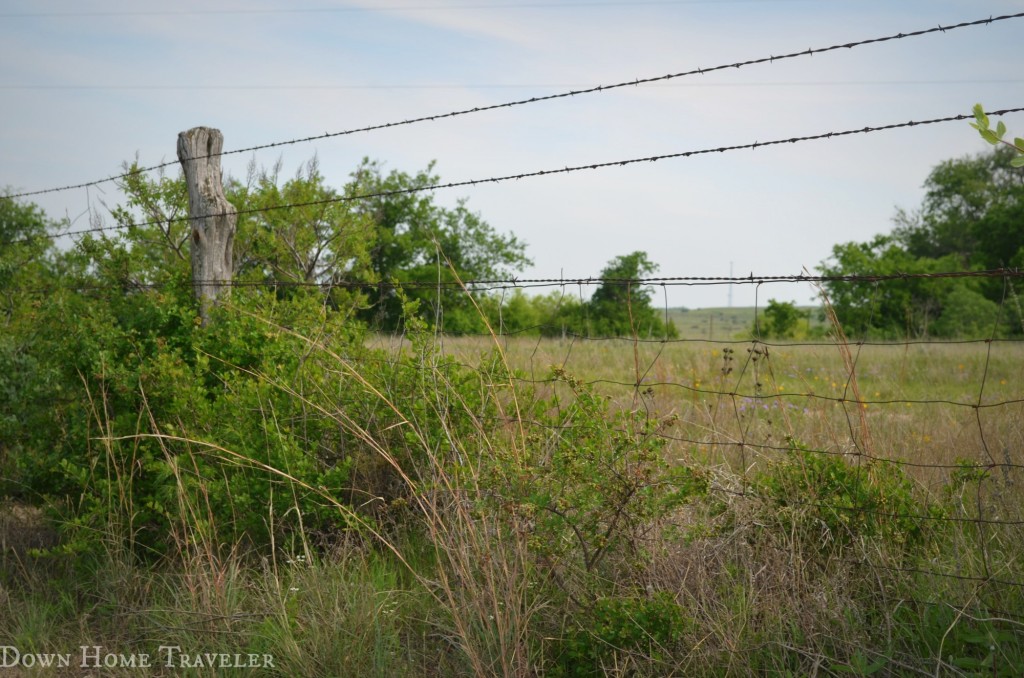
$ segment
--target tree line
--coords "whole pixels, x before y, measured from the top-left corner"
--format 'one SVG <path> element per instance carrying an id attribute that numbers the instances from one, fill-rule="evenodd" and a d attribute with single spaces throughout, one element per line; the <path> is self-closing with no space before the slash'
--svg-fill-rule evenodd
<path id="1" fill-rule="evenodd" d="M 850 241 L 834 245 L 830 256 L 816 268 L 824 276 L 858 276 L 968 272 L 1024 267 L 1024 172 L 1021 168 L 1022 151 L 1011 145 L 999 144 L 992 152 L 947 160 L 934 167 L 924 182 L 925 197 L 917 209 L 897 209 L 892 230 L 864 242 Z M 873 285 L 862 282 L 826 281 L 822 289 L 846 335 L 895 341 L 910 338 L 965 338 L 1017 336 L 1024 332 L 1020 282 L 1012 278 L 967 276 L 961 278 L 892 280 Z M 764 338 L 790 339 L 828 332 L 828 321 L 823 308 L 818 315 L 825 324 L 811 329 L 803 312 L 794 303 L 770 299 L 752 335 Z"/>
<path id="2" fill-rule="evenodd" d="M 649 276 L 659 268 L 643 250 L 617 256 L 600 272 L 602 281 L 588 300 L 562 289 L 546 295 L 529 295 L 518 289 L 493 292 L 457 286 L 460 281 L 511 278 L 531 262 L 521 239 L 497 231 L 460 199 L 453 208 L 439 205 L 427 187 L 440 183 L 433 164 L 418 172 L 386 171 L 382 162 L 363 159 L 340 189 L 329 186 L 314 158 L 286 179 L 280 163 L 267 170 L 251 164 L 244 180 L 229 178 L 224 189 L 240 213 L 235 241 L 235 282 L 264 286 L 278 296 L 297 295 L 299 287 L 320 287 L 329 306 L 377 331 L 399 332 L 409 314 L 449 334 L 484 333 L 490 327 L 505 332 L 539 335 L 675 337 L 678 331 L 654 306 L 652 288 L 617 282 Z M 838 243 L 817 271 L 827 276 L 969 271 L 1022 266 L 1024 256 L 1024 174 L 1013 165 L 1020 153 L 1004 144 L 985 154 L 948 160 L 935 167 L 924 182 L 925 196 L 920 208 L 896 211 L 893 230 L 867 241 Z M 0 199 L 0 285 L 6 290 L 8 318 L 15 289 L 48 285 L 117 286 L 127 290 L 188 280 L 187 192 L 183 177 L 150 177 L 128 164 L 120 187 L 127 199 L 108 211 L 118 228 L 112 235 L 89 235 L 67 251 L 57 250 L 49 237 L 62 226 L 31 203 Z M 1024 328 L 1017 287 L 998 278 L 904 280 L 876 285 L 828 281 L 823 288 L 847 334 L 880 338 L 953 337 L 1020 333 Z M 804 315 L 792 304 L 771 299 L 757 330 L 761 337 L 790 338 L 805 331 Z M 305 205 L 275 210 L 281 204 Z"/>
<path id="3" fill-rule="evenodd" d="M 493 293 L 459 284 L 463 281 L 510 278 L 531 263 L 522 240 L 496 230 L 460 199 L 453 208 L 438 204 L 427 187 L 441 183 L 433 164 L 418 172 L 385 171 L 382 162 L 363 159 L 340 189 L 329 186 L 314 157 L 290 177 L 283 177 L 280 162 L 269 169 L 250 164 L 245 180 L 227 178 L 224 193 L 240 213 L 234 243 L 234 282 L 267 287 L 279 295 L 296 294 L 295 287 L 321 287 L 332 309 L 341 309 L 374 331 L 399 332 L 409 314 L 449 334 L 483 333 L 490 327 L 513 332 L 548 336 L 572 334 L 674 337 L 677 330 L 654 310 L 651 289 L 609 282 L 600 284 L 589 301 L 561 291 L 544 296 L 525 295 L 521 290 Z M 59 252 L 50 245 L 45 234 L 59 231 L 60 224 L 47 219 L 36 206 L 4 200 L 4 239 L 9 243 L 34 238 L 33 252 L 38 274 L 55 284 L 158 285 L 187 278 L 189 267 L 188 197 L 183 176 L 148 178 L 135 164 L 125 165 L 125 177 L 119 185 L 127 199 L 108 211 L 117 227 L 111 235 L 89 235 L 68 252 Z M 642 278 L 658 269 L 645 252 L 637 251 L 613 258 L 600 275 L 603 280 Z M 69 276 L 68 262 L 77 258 L 84 276 Z"/>
<path id="4" fill-rule="evenodd" d="M 987 153 L 944 161 L 934 168 L 924 182 L 925 195 L 921 206 L 912 210 L 899 209 L 894 218 L 895 229 L 865 242 L 848 242 L 835 245 L 830 258 L 817 268 L 824 276 L 877 275 L 987 270 L 1024 267 L 1024 170 L 1014 166 L 1020 152 L 1003 144 Z M 1020 283 L 1015 279 L 968 277 L 948 279 L 908 279 L 876 285 L 836 281 L 824 285 L 838 317 L 848 335 L 895 339 L 910 337 L 980 337 L 1024 334 L 1024 320 L 1019 299 Z"/>

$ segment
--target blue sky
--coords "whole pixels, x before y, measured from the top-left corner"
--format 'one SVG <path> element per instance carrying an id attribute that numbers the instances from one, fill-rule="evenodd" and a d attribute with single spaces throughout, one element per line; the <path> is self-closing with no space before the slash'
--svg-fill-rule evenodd
<path id="1" fill-rule="evenodd" d="M 0 0 L 0 185 L 25 192 L 109 176 L 137 155 L 144 166 L 174 159 L 177 132 L 202 124 L 223 130 L 226 150 L 723 64 L 1023 11 L 1024 2 L 969 0 L 796 0 L 600 2 L 516 0 L 234 1 L 125 2 Z M 261 151 L 254 158 L 268 168 L 280 158 L 288 175 L 315 154 L 329 182 L 340 187 L 363 156 L 380 160 L 389 168 L 415 172 L 432 161 L 446 182 L 679 152 L 966 113 L 979 101 L 991 110 L 1024 106 L 1020 49 L 1024 18 L 710 74 Z M 517 234 L 536 263 L 522 277 L 593 277 L 614 256 L 645 249 L 666 276 L 786 275 L 819 265 L 834 244 L 889 231 L 896 207 L 916 208 L 929 170 L 944 159 L 985 151 L 988 146 L 963 122 L 442 191 L 435 198 L 447 205 L 462 197 L 496 229 Z M 112 184 L 34 197 L 53 217 L 69 216 L 79 228 L 121 198 Z M 670 287 L 667 303 L 694 308 L 727 304 L 728 287 Z M 757 292 L 760 304 L 770 297 L 807 303 L 814 293 L 807 285 L 770 285 Z M 243 178 L 252 153 L 224 157 L 225 172 Z M 754 288 L 734 287 L 733 305 L 754 304 Z M 1024 114 L 1004 119 L 1012 133 L 1024 134 Z"/>

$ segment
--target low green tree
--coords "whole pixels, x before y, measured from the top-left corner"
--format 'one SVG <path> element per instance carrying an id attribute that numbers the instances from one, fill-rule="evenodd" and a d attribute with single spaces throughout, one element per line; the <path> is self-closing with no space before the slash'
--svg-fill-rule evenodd
<path id="1" fill-rule="evenodd" d="M 531 262 L 525 253 L 525 245 L 513 235 L 499 233 L 461 200 L 452 208 L 438 205 L 428 188 L 439 184 L 441 179 L 434 171 L 434 163 L 414 174 L 398 171 L 385 172 L 381 163 L 364 159 L 342 191 L 346 197 L 369 196 L 353 203 L 356 214 L 368 218 L 375 227 L 373 243 L 369 250 L 369 282 L 412 283 L 405 293 L 409 299 L 418 300 L 420 317 L 450 333 L 480 332 L 484 326 L 467 292 L 480 297 L 481 291 L 460 289 L 459 281 L 507 278 Z M 373 327 L 387 331 L 398 330 L 402 316 L 402 300 L 392 287 L 382 286 L 368 291 L 368 307 L 359 314 Z"/>
<path id="2" fill-rule="evenodd" d="M 636 251 L 626 255 L 621 255 L 610 261 L 600 275 L 602 282 L 597 288 L 589 301 L 577 309 L 569 308 L 565 313 L 577 316 L 564 318 L 575 332 L 591 336 L 628 336 L 670 338 L 677 336 L 677 330 L 672 322 L 664 320 L 653 306 L 653 289 L 636 281 L 658 270 L 657 264 L 651 262 L 646 252 Z"/>
<path id="3" fill-rule="evenodd" d="M 47 386 L 54 378 L 54 366 L 36 350 L 39 338 L 47 330 L 38 323 L 39 314 L 46 308 L 42 300 L 51 291 L 58 273 L 52 236 L 63 225 L 48 218 L 38 205 L 0 195 L 0 495 L 25 496 L 26 488 L 18 482 L 16 468 L 19 458 L 34 449 L 34 444 L 47 424 L 46 407 L 54 402 Z"/>
<path id="4" fill-rule="evenodd" d="M 250 171 L 246 184 L 231 181 L 229 196 L 233 203 L 253 211 L 240 215 L 236 248 L 236 278 L 244 281 L 307 284 L 327 284 L 367 278 L 370 271 L 369 252 L 376 240 L 375 226 L 368 215 L 362 214 L 353 203 L 339 200 L 341 194 L 327 185 L 315 156 L 290 179 L 281 182 L 279 164 L 269 170 Z M 305 204 L 301 207 L 274 209 L 287 204 Z M 335 302 L 344 290 L 335 288 L 333 292 Z"/>
<path id="5" fill-rule="evenodd" d="M 942 313 L 932 328 L 937 336 L 954 337 L 979 337 L 990 336 L 997 327 L 999 316 L 999 308 L 996 303 L 986 298 L 979 292 L 964 284 L 958 284 L 942 299 Z"/>
<path id="6" fill-rule="evenodd" d="M 850 242 L 834 245 L 831 257 L 817 268 L 825 276 L 925 274 L 996 269 L 1024 264 L 1024 173 L 1012 163 L 1019 153 L 1004 143 L 987 154 L 946 161 L 935 167 L 925 182 L 925 198 L 920 208 L 912 212 L 898 210 L 893 231 L 864 243 Z M 990 278 L 888 280 L 873 285 L 839 280 L 827 281 L 824 286 L 840 321 L 852 336 L 874 336 L 894 339 L 912 336 L 948 336 L 982 331 L 988 337 L 992 330 L 988 309 L 975 317 L 964 317 L 968 296 L 991 303 L 974 305 L 979 311 L 1001 303 L 1007 293 L 1020 295 L 1019 282 Z M 1011 313 L 1004 313 L 999 333 L 1020 332 L 1023 323 Z"/>
<path id="7" fill-rule="evenodd" d="M 796 336 L 800 321 L 806 317 L 793 302 L 780 302 L 774 299 L 770 299 L 761 319 L 755 322 L 754 335 L 762 338 L 785 339 L 791 339 Z"/>

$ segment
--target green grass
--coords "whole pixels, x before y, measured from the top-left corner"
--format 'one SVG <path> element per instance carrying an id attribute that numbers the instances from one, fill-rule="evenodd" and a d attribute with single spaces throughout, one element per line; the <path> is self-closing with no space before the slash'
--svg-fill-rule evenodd
<path id="1" fill-rule="evenodd" d="M 668 308 L 668 318 L 676 325 L 680 338 L 727 341 L 739 338 L 744 339 L 749 338 L 755 319 L 755 312 L 763 312 L 764 308 L 746 307 L 713 307 L 696 309 Z M 801 327 L 801 331 L 819 329 L 823 326 L 818 307 L 798 307 L 801 312 L 807 314 L 807 318 Z"/>

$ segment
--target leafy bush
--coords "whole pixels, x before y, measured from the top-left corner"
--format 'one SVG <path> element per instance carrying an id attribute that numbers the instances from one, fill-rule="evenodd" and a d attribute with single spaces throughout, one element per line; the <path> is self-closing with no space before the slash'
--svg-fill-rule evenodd
<path id="1" fill-rule="evenodd" d="M 669 465 L 663 453 L 666 440 L 661 434 L 675 422 L 675 417 L 650 418 L 644 410 L 622 411 L 613 407 L 607 398 L 560 369 L 553 370 L 554 380 L 569 387 L 571 397 L 566 401 L 556 395 L 535 405 L 536 424 L 527 435 L 528 459 L 505 461 L 492 469 L 494 484 L 507 509 L 530 526 L 530 543 L 535 556 L 569 577 L 594 572 L 611 552 L 638 552 L 635 536 L 642 529 L 690 499 L 706 492 L 708 480 L 701 472 L 687 467 Z"/>
<path id="2" fill-rule="evenodd" d="M 1024 675 L 1024 640 L 1019 629 L 1019 623 L 982 610 L 980 617 L 964 614 L 953 606 L 942 604 L 938 605 L 925 605 L 919 608 L 907 606 L 895 610 L 893 617 L 896 633 L 904 638 L 913 652 L 919 656 L 940 658 L 961 676 L 1007 678 Z"/>
<path id="3" fill-rule="evenodd" d="M 34 408 L 34 431 L 22 431 L 26 453 L 17 456 L 18 481 L 25 494 L 48 498 L 55 504 L 73 501 L 68 523 L 88 525 L 108 521 L 121 522 L 131 539 L 145 550 L 162 553 L 174 545 L 169 536 L 185 525 L 234 543 L 240 539 L 259 544 L 303 524 L 310 530 L 337 521 L 337 513 L 326 504 L 318 487 L 339 495 L 348 478 L 347 462 L 334 453 L 342 442 L 329 418 L 307 416 L 315 388 L 304 399 L 300 390 L 323 382 L 327 375 L 317 361 L 305 360 L 308 346 L 299 338 L 255 317 L 246 306 L 302 330 L 330 328 L 332 321 L 313 297 L 281 303 L 266 294 L 237 295 L 237 307 L 221 309 L 209 330 L 198 326 L 188 294 L 139 292 L 92 300 L 72 294 L 56 298 L 40 312 L 43 331 L 33 349 L 34 357 L 58 368 L 39 389 L 54 403 L 41 422 L 39 408 Z M 350 337 L 338 327 L 335 342 L 352 346 Z M 89 531 L 78 535 L 88 543 Z"/>
<path id="4" fill-rule="evenodd" d="M 553 666 L 550 675 L 578 678 L 606 675 L 606 668 L 617 655 L 635 655 L 639 663 L 654 663 L 671 657 L 675 645 L 688 626 L 679 604 L 668 594 L 661 592 L 647 597 L 612 597 L 599 599 L 569 632 L 557 664 Z"/>
<path id="5" fill-rule="evenodd" d="M 791 302 L 780 302 L 774 299 L 770 299 L 759 323 L 756 321 L 751 335 L 757 338 L 791 339 L 796 338 L 800 321 L 807 316 Z"/>
<path id="6" fill-rule="evenodd" d="M 824 551 L 846 548 L 863 537 L 881 537 L 900 551 L 919 545 L 926 539 L 931 519 L 940 515 L 940 508 L 923 508 L 916 499 L 913 484 L 896 465 L 866 460 L 856 465 L 844 456 L 809 450 L 791 439 L 789 450 L 783 459 L 771 462 L 766 470 L 758 474 L 753 487 L 770 502 L 770 514 L 783 523 L 786 530 L 794 532 L 813 549 Z"/>
<path id="7" fill-rule="evenodd" d="M 1019 228 L 1024 210 L 1024 184 L 1020 180 L 1020 151 L 1012 144 L 999 142 L 1005 128 L 991 129 L 983 112 L 975 123 L 984 138 L 998 146 L 990 153 L 944 161 L 933 169 L 924 183 L 925 195 L 920 208 L 911 211 L 897 210 L 894 232 L 862 243 L 851 242 L 834 245 L 831 257 L 817 268 L 822 274 L 834 278 L 823 283 L 835 311 L 847 334 L 893 339 L 915 336 L 975 337 L 1021 333 L 1021 316 L 1012 304 L 1001 320 L 994 310 L 1008 293 L 1020 295 L 1019 284 L 999 278 L 957 279 L 898 278 L 904 274 L 929 274 L 952 271 L 996 269 L 1024 262 L 1024 230 Z M 849 275 L 893 275 L 897 278 L 872 286 L 841 279 Z"/>

